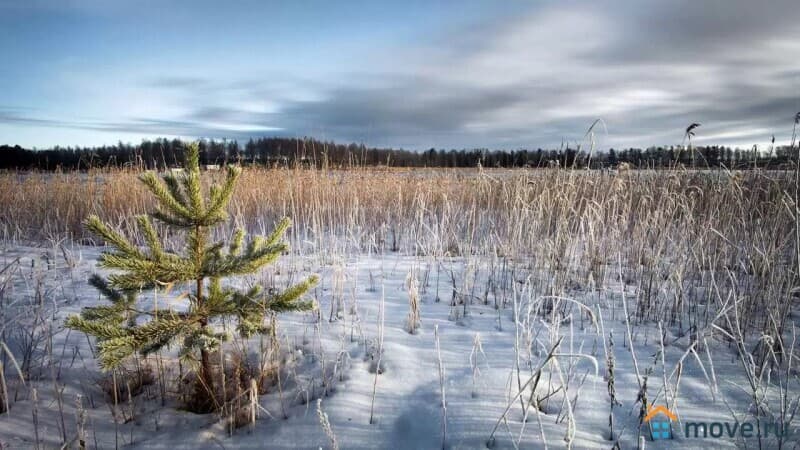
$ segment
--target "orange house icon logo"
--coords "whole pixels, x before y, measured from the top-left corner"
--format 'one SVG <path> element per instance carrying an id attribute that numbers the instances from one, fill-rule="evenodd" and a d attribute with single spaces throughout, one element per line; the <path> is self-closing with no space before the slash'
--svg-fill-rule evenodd
<path id="1" fill-rule="evenodd" d="M 653 440 L 658 440 L 671 439 L 671 422 L 677 420 L 677 416 L 667 408 L 661 405 L 651 407 L 648 413 L 644 418 L 644 422 L 649 424 L 651 429 L 651 436 Z M 670 420 L 664 420 L 665 417 Z"/>

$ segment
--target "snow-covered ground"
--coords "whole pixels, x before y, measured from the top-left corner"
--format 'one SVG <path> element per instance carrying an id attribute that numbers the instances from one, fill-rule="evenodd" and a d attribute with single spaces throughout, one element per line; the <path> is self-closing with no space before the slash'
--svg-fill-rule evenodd
<path id="1" fill-rule="evenodd" d="M 63 329 L 64 317 L 100 300 L 86 282 L 101 249 L 77 246 L 40 248 L 4 245 L 0 254 L 0 279 L 3 337 L 20 362 L 25 347 L 35 348 L 25 369 L 30 377 L 23 386 L 12 363 L 6 358 L 5 375 L 9 384 L 10 412 L 0 415 L 0 448 L 34 448 L 37 435 L 41 448 L 60 448 L 64 437 L 76 449 L 77 405 L 80 400 L 86 411 L 86 437 L 88 448 L 332 448 L 318 416 L 318 398 L 340 448 L 485 448 L 487 444 L 497 448 L 609 448 L 609 397 L 606 350 L 614 355 L 616 399 L 621 403 L 614 408 L 614 429 L 621 448 L 637 448 L 640 430 L 648 448 L 758 448 L 757 438 L 685 438 L 683 430 L 686 421 L 720 422 L 753 421 L 749 383 L 734 344 L 725 342 L 717 335 L 699 335 L 665 325 L 663 357 L 658 323 L 649 320 L 631 324 L 629 337 L 625 311 L 637 307 L 637 291 L 611 275 L 602 289 L 578 286 L 556 298 L 533 294 L 530 276 L 519 272 L 501 289 L 486 289 L 488 270 L 473 270 L 489 260 L 455 258 L 437 259 L 394 254 L 334 258 L 287 256 L 260 277 L 240 282 L 264 281 L 281 285 L 291 274 L 319 273 L 323 281 L 311 295 L 320 303 L 318 312 L 281 314 L 278 321 L 285 364 L 280 385 L 259 398 L 262 409 L 254 426 L 228 430 L 226 418 L 182 412 L 176 395 L 168 391 L 164 406 L 156 383 L 115 408 L 99 386 L 106 376 L 96 366 L 87 337 Z M 646 378 L 648 402 L 665 405 L 664 386 L 679 420 L 673 424 L 673 440 L 651 441 L 647 427 L 639 428 L 640 384 Z M 532 394 L 526 388 L 521 400 L 515 397 L 560 339 L 555 355 L 541 372 L 536 393 L 542 407 L 522 409 Z M 415 335 L 406 331 L 411 279 L 419 284 L 421 325 Z M 168 352 L 163 357 L 167 377 L 176 379 L 178 362 Z M 180 308 L 174 292 L 159 299 L 160 304 Z M 765 394 L 776 404 L 779 393 L 777 384 Z M 375 375 L 376 359 L 382 346 L 381 374 Z M 763 448 L 776 448 L 777 440 L 763 440 Z M 382 307 L 384 314 L 382 345 L 380 332 Z M 143 293 L 142 298 L 152 302 L 153 293 Z M 454 283 L 457 288 L 456 303 L 452 305 Z M 796 384 L 787 391 L 797 397 Z M 635 360 L 627 347 L 632 340 Z M 437 355 L 435 327 L 440 341 Z M 343 302 L 339 312 L 333 302 Z"/>

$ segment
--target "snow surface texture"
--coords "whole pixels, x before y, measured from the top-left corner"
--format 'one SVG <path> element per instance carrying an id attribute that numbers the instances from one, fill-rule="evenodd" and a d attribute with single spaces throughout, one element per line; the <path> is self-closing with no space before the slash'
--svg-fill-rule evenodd
<path id="1" fill-rule="evenodd" d="M 101 249 L 89 247 L 38 248 L 15 246 L 2 249 L 2 267 L 8 267 L 0 280 L 3 336 L 30 379 L 20 385 L 13 364 L 6 359 L 5 374 L 9 386 L 10 412 L 0 415 L 0 448 L 34 448 L 37 433 L 40 448 L 60 448 L 63 437 L 75 447 L 78 397 L 86 410 L 86 440 L 89 448 L 330 448 L 333 444 L 321 424 L 317 398 L 340 448 L 486 448 L 566 448 L 611 448 L 605 348 L 614 353 L 616 397 L 621 404 L 614 409 L 614 427 L 621 448 L 636 448 L 640 433 L 647 436 L 646 448 L 758 448 L 755 438 L 685 439 L 680 425 L 685 421 L 728 421 L 752 419 L 747 382 L 734 346 L 716 338 L 690 349 L 691 334 L 665 326 L 665 352 L 662 366 L 658 323 L 637 323 L 627 337 L 624 309 L 636 306 L 636 289 L 614 280 L 600 289 L 576 286 L 567 299 L 533 297 L 525 274 L 518 273 L 500 289 L 488 289 L 489 258 L 427 258 L 393 254 L 342 259 L 288 255 L 256 280 L 282 286 L 303 273 L 319 273 L 323 280 L 312 295 L 319 303 L 319 312 L 282 314 L 278 319 L 285 364 L 281 391 L 274 387 L 258 399 L 262 408 L 254 427 L 245 426 L 230 433 L 226 420 L 216 415 L 196 415 L 179 409 L 179 404 L 171 394 L 163 406 L 156 384 L 115 407 L 98 385 L 108 377 L 97 368 L 87 337 L 63 328 L 63 318 L 99 301 L 98 295 L 86 283 Z M 639 381 L 627 340 L 632 340 L 640 377 L 649 373 L 648 399 L 664 405 L 664 371 L 679 418 L 671 440 L 651 441 L 646 427 L 639 427 Z M 526 408 L 514 397 L 560 338 L 556 357 L 543 371 L 536 394 L 541 408 Z M 410 286 L 419 290 L 419 326 L 414 334 L 408 333 Z M 163 307 L 183 307 L 175 292 L 157 299 Z M 178 378 L 175 355 L 163 354 L 169 377 Z M 33 340 L 32 355 L 19 354 Z M 434 328 L 438 329 L 441 362 L 436 347 Z M 384 320 L 382 342 L 380 332 L 382 296 Z M 369 423 L 374 389 L 374 423 Z M 608 334 L 613 332 L 614 348 L 608 348 Z M 775 446 L 775 440 L 763 442 L 763 449 Z M 445 391 L 446 413 L 442 409 L 442 387 Z M 521 397 L 526 403 L 531 394 L 526 389 Z M 141 298 L 152 301 L 153 293 L 144 293 Z"/>

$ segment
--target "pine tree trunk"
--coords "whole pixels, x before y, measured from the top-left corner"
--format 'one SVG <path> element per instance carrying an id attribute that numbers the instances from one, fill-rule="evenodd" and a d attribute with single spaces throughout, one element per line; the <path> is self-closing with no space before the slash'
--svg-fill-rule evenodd
<path id="1" fill-rule="evenodd" d="M 212 385 L 213 381 L 209 354 L 207 350 L 201 348 L 201 368 L 198 381 L 200 391 L 197 393 L 203 395 L 202 401 L 208 405 L 209 410 L 213 409 L 213 389 Z"/>
<path id="2" fill-rule="evenodd" d="M 198 379 L 208 393 L 210 398 L 213 391 L 211 387 L 212 380 L 209 353 L 204 347 L 201 351 L 201 370 Z M 196 265 L 199 270 L 202 263 L 202 254 L 203 238 L 202 240 L 203 232 L 202 227 L 198 225 L 195 228 L 197 247 L 195 253 L 197 258 Z M 196 281 L 196 298 L 198 310 L 202 311 L 203 279 L 198 273 L 198 277 Z M 208 318 L 205 316 L 201 318 L 200 327 L 205 328 L 208 324 Z"/>
<path id="3" fill-rule="evenodd" d="M 195 399 L 197 412 L 209 412 L 214 409 L 213 388 L 213 380 L 209 352 L 205 348 L 201 348 L 200 352 L 201 356 L 201 365 L 195 388 Z M 202 310 L 203 277 L 196 280 L 196 300 L 198 309 Z M 200 322 L 200 327 L 205 328 L 208 324 L 208 317 L 203 317 Z M 202 245 L 200 237 L 200 227 L 197 227 L 198 244 Z M 197 251 L 198 256 L 201 251 Z M 200 261 L 197 262 L 199 268 Z"/>

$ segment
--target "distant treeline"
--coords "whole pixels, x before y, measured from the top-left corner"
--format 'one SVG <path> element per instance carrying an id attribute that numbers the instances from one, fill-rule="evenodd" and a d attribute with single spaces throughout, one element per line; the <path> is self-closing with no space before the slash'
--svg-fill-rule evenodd
<path id="1" fill-rule="evenodd" d="M 236 141 L 200 140 L 201 165 L 220 165 L 230 163 L 276 167 L 344 167 L 381 165 L 399 167 L 484 167 L 570 167 L 585 168 L 589 164 L 593 168 L 615 167 L 622 162 L 640 168 L 666 168 L 681 164 L 685 167 L 710 168 L 724 167 L 742 169 L 759 167 L 764 168 L 788 168 L 794 159 L 794 154 L 789 147 L 778 147 L 764 151 L 755 149 L 745 150 L 716 146 L 702 146 L 689 149 L 676 146 L 641 149 L 634 148 L 596 152 L 589 158 L 587 152 L 578 149 L 494 150 L 483 149 L 459 150 L 430 149 L 425 151 L 412 151 L 400 149 L 370 148 L 355 144 L 345 145 L 311 139 L 301 139 L 272 137 L 248 140 L 244 145 Z M 183 159 L 184 142 L 177 139 L 156 139 L 135 145 L 120 143 L 114 146 L 53 148 L 38 150 L 25 149 L 19 146 L 0 145 L 0 169 L 75 170 L 86 170 L 92 168 L 122 168 L 163 169 L 180 166 Z"/>

